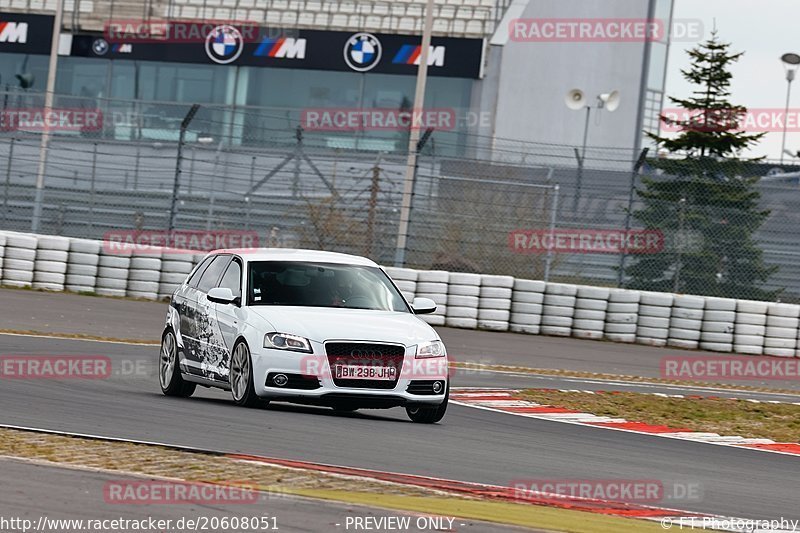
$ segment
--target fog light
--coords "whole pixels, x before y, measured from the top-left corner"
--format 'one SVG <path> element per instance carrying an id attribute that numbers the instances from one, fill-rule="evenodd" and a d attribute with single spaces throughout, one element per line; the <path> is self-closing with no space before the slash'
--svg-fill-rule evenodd
<path id="1" fill-rule="evenodd" d="M 435 381 L 432 386 L 433 391 L 436 395 L 442 392 L 444 385 L 442 381 Z"/>
<path id="2" fill-rule="evenodd" d="M 276 374 L 273 378 L 273 382 L 275 386 L 281 387 L 285 386 L 288 382 L 288 378 L 286 375 L 282 374 Z"/>

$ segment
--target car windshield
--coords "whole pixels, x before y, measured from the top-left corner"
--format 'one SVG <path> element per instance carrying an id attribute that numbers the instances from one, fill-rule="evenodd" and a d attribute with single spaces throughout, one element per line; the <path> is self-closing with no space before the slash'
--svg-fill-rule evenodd
<path id="1" fill-rule="evenodd" d="M 268 305 L 346 308 L 409 312 L 409 308 L 401 295 L 381 269 L 367 266 L 305 262 L 262 261 L 249 263 L 248 299 L 251 305 Z"/>

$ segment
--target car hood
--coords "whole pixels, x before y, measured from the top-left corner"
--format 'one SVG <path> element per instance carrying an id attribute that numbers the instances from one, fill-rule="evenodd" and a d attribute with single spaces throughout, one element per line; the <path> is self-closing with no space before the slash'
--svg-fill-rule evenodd
<path id="1" fill-rule="evenodd" d="M 422 342 L 440 339 L 432 327 L 411 313 L 354 309 L 306 307 L 262 306 L 253 306 L 248 309 L 256 316 L 264 320 L 268 324 L 259 324 L 251 319 L 251 325 L 259 329 L 266 328 L 274 331 L 299 335 L 317 342 L 323 342 L 329 340 L 357 340 L 399 343 L 409 346 Z"/>

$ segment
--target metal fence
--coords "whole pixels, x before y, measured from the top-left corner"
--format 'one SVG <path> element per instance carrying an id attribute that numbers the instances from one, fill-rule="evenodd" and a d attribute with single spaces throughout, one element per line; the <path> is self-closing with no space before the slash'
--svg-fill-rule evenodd
<path id="1" fill-rule="evenodd" d="M 62 97 L 55 104 L 63 109 L 101 108 L 105 116 L 102 127 L 53 132 L 47 153 L 40 232 L 101 239 L 109 231 L 168 229 L 176 168 L 181 170 L 175 229 L 255 231 L 270 244 L 326 249 L 366 255 L 385 265 L 394 263 L 406 160 L 407 131 L 367 131 L 325 132 L 302 130 L 297 110 L 213 107 L 203 106 L 188 127 L 178 160 L 179 129 L 189 105 L 105 101 L 98 105 Z M 667 266 L 645 288 L 728 296 L 800 299 L 798 218 L 800 214 L 797 180 L 758 183 L 758 209 L 767 213 L 755 226 L 754 249 L 736 248 L 748 232 L 740 231 L 754 220 L 724 205 L 703 205 L 707 216 L 698 216 L 690 198 L 663 206 L 668 217 L 656 229 L 662 238 L 654 247 L 627 251 L 597 248 L 593 240 L 645 229 L 641 217 L 627 217 L 629 206 L 634 213 L 645 207 L 638 194 L 631 195 L 631 187 L 642 188 L 642 178 L 670 179 L 649 164 L 635 170 L 638 155 L 623 149 L 590 147 L 579 172 L 573 147 L 489 139 L 460 130 L 431 132 L 419 154 L 404 265 L 417 268 L 438 268 L 610 286 L 642 284 L 630 270 L 665 257 Z M 41 135 L 35 126 L 17 126 L 0 131 L 0 176 L 2 203 L 0 222 L 3 229 L 30 231 L 34 207 Z M 758 252 L 772 269 L 765 277 L 741 275 Z M 590 247 L 553 245 L 553 237 L 573 234 L 588 241 Z M 40 104 L 34 95 L 16 95 L 8 108 L 35 108 Z M 747 172 L 754 176 L 766 174 L 770 165 L 749 165 Z M 742 282 L 763 291 L 781 291 L 764 296 L 744 289 Z"/>

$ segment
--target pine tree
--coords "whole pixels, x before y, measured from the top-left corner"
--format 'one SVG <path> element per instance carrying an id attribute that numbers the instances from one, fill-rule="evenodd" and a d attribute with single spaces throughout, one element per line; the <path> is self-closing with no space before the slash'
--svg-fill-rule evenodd
<path id="1" fill-rule="evenodd" d="M 661 117 L 662 121 L 679 132 L 674 138 L 647 133 L 667 155 L 647 161 L 651 166 L 662 171 L 661 176 L 643 177 L 643 188 L 636 191 L 645 206 L 632 215 L 647 228 L 659 230 L 664 234 L 664 249 L 659 253 L 641 256 L 626 270 L 631 288 L 705 295 L 767 300 L 774 299 L 778 293 L 764 290 L 761 286 L 777 268 L 766 266 L 753 235 L 770 213 L 759 208 L 760 193 L 756 189 L 757 177 L 744 177 L 748 165 L 762 158 L 746 159 L 741 156 L 743 151 L 759 142 L 764 133 L 748 134 L 742 131 L 741 122 L 748 109 L 730 102 L 731 67 L 743 54 L 730 52 L 730 43 L 721 42 L 714 31 L 711 38 L 687 52 L 693 62 L 681 75 L 697 87 L 689 98 L 670 98 L 671 103 L 684 110 L 683 117 Z"/>

